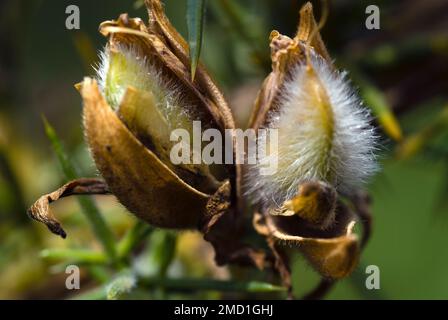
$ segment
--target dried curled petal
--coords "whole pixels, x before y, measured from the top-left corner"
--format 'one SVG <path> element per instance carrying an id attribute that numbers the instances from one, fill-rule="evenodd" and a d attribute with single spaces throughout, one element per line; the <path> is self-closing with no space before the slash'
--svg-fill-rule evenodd
<path id="1" fill-rule="evenodd" d="M 71 181 L 54 191 L 48 194 L 42 196 L 29 208 L 28 213 L 29 216 L 34 219 L 45 224 L 51 232 L 64 238 L 66 237 L 66 233 L 59 222 L 51 213 L 49 208 L 49 204 L 61 198 L 76 195 L 110 194 L 110 191 L 106 183 L 102 179 L 88 178 L 83 178 L 77 180 Z"/>
<path id="2" fill-rule="evenodd" d="M 272 215 L 289 216 L 296 215 L 309 222 L 310 226 L 321 229 L 325 229 L 332 225 L 334 221 L 337 196 L 335 189 L 326 183 L 320 182 L 308 182 L 300 185 L 298 193 L 290 200 L 285 201 L 283 205 L 278 209 L 273 209 L 268 212 Z"/>
<path id="3" fill-rule="evenodd" d="M 285 243 L 298 248 L 308 261 L 322 276 L 334 279 L 338 279 L 347 276 L 354 270 L 358 262 L 360 251 L 357 235 L 353 233 L 353 229 L 355 222 L 346 208 L 340 204 L 336 218 L 337 223 L 330 229 L 324 230 L 314 230 L 307 228 L 305 224 L 296 216 L 287 217 L 264 215 L 257 213 L 254 217 L 254 226 L 259 233 L 272 238 L 281 243 Z"/>

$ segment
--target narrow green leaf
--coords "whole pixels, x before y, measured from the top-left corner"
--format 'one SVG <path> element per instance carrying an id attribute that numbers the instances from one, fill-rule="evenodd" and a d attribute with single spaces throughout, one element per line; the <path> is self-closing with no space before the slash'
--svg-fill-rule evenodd
<path id="1" fill-rule="evenodd" d="M 95 235 L 103 246 L 109 257 L 113 261 L 115 261 L 117 256 L 115 245 L 115 240 L 112 232 L 106 223 L 94 201 L 89 197 L 78 197 L 78 201 L 82 209 L 82 211 L 88 219 L 93 229 Z M 60 140 L 52 126 L 48 122 L 44 116 L 42 116 L 46 134 L 52 145 L 52 147 L 60 163 L 66 179 L 71 180 L 79 178 L 74 165 L 70 160 L 66 153 Z"/>
<path id="2" fill-rule="evenodd" d="M 187 18 L 188 38 L 190 58 L 191 68 L 191 79 L 194 80 L 196 69 L 199 61 L 201 50 L 203 33 L 203 29 L 205 13 L 205 0 L 187 0 Z"/>
<path id="3" fill-rule="evenodd" d="M 155 274 L 161 277 L 165 276 L 169 267 L 175 256 L 177 237 L 175 233 L 168 231 L 162 230 L 158 230 L 151 234 L 150 243 L 150 264 L 155 267 L 154 274 Z"/>
<path id="4" fill-rule="evenodd" d="M 412 157 L 423 150 L 426 145 L 431 141 L 444 132 L 448 126 L 448 106 L 445 106 L 433 120 L 433 121 L 427 124 L 424 128 L 417 132 L 409 136 L 398 146 L 397 153 L 397 159 L 408 159 Z"/>
<path id="5" fill-rule="evenodd" d="M 46 249 L 41 251 L 40 256 L 43 258 L 50 260 L 61 260 L 79 263 L 98 264 L 103 264 L 107 262 L 107 256 L 102 252 L 97 252 L 89 250 L 81 249 Z"/>
<path id="6" fill-rule="evenodd" d="M 53 150 L 55 153 L 61 166 L 62 170 L 64 174 L 68 180 L 73 180 L 78 178 L 75 167 L 71 163 L 66 153 L 62 144 L 53 127 L 50 125 L 45 116 L 42 116 L 42 120 L 44 124 L 45 132 L 52 145 Z"/>
<path id="7" fill-rule="evenodd" d="M 93 289 L 74 296 L 69 299 L 71 300 L 105 300 L 107 295 L 105 287 L 101 286 L 102 287 L 95 288 Z"/>
<path id="8" fill-rule="evenodd" d="M 396 141 L 402 141 L 402 131 L 397 119 L 394 114 L 382 92 L 371 84 L 365 83 L 361 88 L 361 93 L 367 105 L 371 108 L 373 112 L 377 117 L 379 122 L 382 126 L 385 132 L 392 138 Z"/>
<path id="9" fill-rule="evenodd" d="M 146 223 L 141 221 L 137 221 L 133 227 L 127 232 L 121 240 L 117 247 L 118 255 L 121 259 L 126 258 L 139 243 L 151 233 L 154 229 Z"/>
<path id="10" fill-rule="evenodd" d="M 350 72 L 350 76 L 359 87 L 360 93 L 366 104 L 372 111 L 386 134 L 393 139 L 398 142 L 403 139 L 402 129 L 398 121 L 393 112 L 392 108 L 383 93 L 360 72 L 355 65 L 344 60 L 340 59 L 342 65 L 346 67 Z"/>
<path id="11" fill-rule="evenodd" d="M 12 198 L 11 201 L 12 205 L 10 211 L 11 214 L 6 218 L 11 219 L 20 224 L 24 225 L 30 222 L 28 218 L 25 214 L 15 214 L 21 212 L 26 212 L 27 207 L 25 204 L 23 193 L 16 175 L 11 164 L 10 160 L 7 155 L 7 150 L 0 144 L 0 178 L 3 178 L 7 186 L 8 191 L 6 196 Z"/>
<path id="12" fill-rule="evenodd" d="M 253 21 L 247 18 L 251 15 L 243 6 L 233 0 L 217 0 L 210 3 L 211 7 L 210 7 L 218 18 L 218 20 L 223 27 L 231 31 L 243 41 L 247 45 L 251 52 L 251 56 L 257 66 L 270 69 L 271 65 L 269 50 L 264 47 L 265 43 L 265 35 L 261 32 L 259 27 L 255 28 L 253 26 Z"/>

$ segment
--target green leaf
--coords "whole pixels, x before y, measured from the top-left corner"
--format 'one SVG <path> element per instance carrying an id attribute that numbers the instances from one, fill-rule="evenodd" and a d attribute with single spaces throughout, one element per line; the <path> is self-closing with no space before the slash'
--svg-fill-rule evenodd
<path id="1" fill-rule="evenodd" d="M 40 256 L 43 258 L 50 260 L 61 260 L 79 263 L 80 264 L 103 264 L 107 262 L 107 256 L 102 252 L 97 252 L 89 250 L 79 249 L 46 249 L 41 251 Z"/>
<path id="2" fill-rule="evenodd" d="M 106 292 L 106 288 L 102 286 L 102 287 L 95 288 L 90 290 L 74 296 L 69 299 L 71 300 L 105 300 L 106 298 L 107 293 Z"/>
<path id="3" fill-rule="evenodd" d="M 133 227 L 127 232 L 121 240 L 117 247 L 118 254 L 121 259 L 128 257 L 128 256 L 136 246 L 154 230 L 153 228 L 144 222 L 138 220 Z"/>
<path id="4" fill-rule="evenodd" d="M 115 245 L 115 240 L 112 232 L 106 223 L 94 201 L 89 197 L 80 197 L 78 200 L 83 212 L 88 219 L 93 229 L 95 235 L 103 246 L 109 257 L 113 261 L 115 261 L 117 256 Z M 75 166 L 70 160 L 64 149 L 62 144 L 53 127 L 48 122 L 46 118 L 42 116 L 46 134 L 52 145 L 52 147 L 59 161 L 66 179 L 71 180 L 77 179 L 78 175 Z"/>
<path id="5" fill-rule="evenodd" d="M 402 160 L 411 158 L 424 149 L 431 141 L 444 132 L 448 126 L 448 106 L 445 106 L 434 119 L 423 128 L 419 131 L 409 136 L 398 146 L 397 151 L 397 158 Z"/>
<path id="6" fill-rule="evenodd" d="M 374 84 L 367 79 L 355 65 L 344 60 L 340 59 L 342 65 L 346 67 L 350 72 L 351 77 L 359 87 L 360 93 L 367 106 L 371 109 L 376 118 L 386 134 L 393 139 L 398 142 L 402 141 L 403 136 L 401 127 L 391 107 L 382 91 L 377 88 Z"/>
<path id="7" fill-rule="evenodd" d="M 402 131 L 398 121 L 395 116 L 383 93 L 378 89 L 369 83 L 364 83 L 360 90 L 363 97 L 366 103 L 371 109 L 377 118 L 386 133 L 392 138 L 396 141 L 402 141 Z"/>
<path id="8" fill-rule="evenodd" d="M 200 56 L 202 43 L 203 29 L 205 13 L 205 0 L 187 0 L 187 18 L 188 38 L 190 58 L 191 68 L 191 79 L 194 80 L 196 70 Z"/>
<path id="9" fill-rule="evenodd" d="M 251 13 L 238 3 L 232 0 L 218 0 L 211 2 L 211 8 L 224 28 L 227 28 L 237 35 L 250 49 L 251 55 L 257 66 L 264 68 L 271 68 L 271 62 L 268 48 L 264 48 L 265 42 L 265 37 L 264 33 L 260 32 L 260 28 L 253 28 L 253 22 L 248 19 L 250 17 Z"/>
<path id="10" fill-rule="evenodd" d="M 175 233 L 168 231 L 162 230 L 158 230 L 153 232 L 150 239 L 150 255 L 149 257 L 150 263 L 155 269 L 153 273 L 161 277 L 166 276 L 167 271 L 169 267 L 175 256 L 177 237 Z"/>

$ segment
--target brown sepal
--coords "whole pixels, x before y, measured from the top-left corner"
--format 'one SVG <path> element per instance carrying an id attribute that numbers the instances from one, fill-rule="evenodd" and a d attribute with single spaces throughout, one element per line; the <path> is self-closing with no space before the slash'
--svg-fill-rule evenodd
<path id="1" fill-rule="evenodd" d="M 57 219 L 52 214 L 50 211 L 49 204 L 61 198 L 76 195 L 83 195 L 106 194 L 110 193 L 108 186 L 102 179 L 90 178 L 83 178 L 71 181 L 51 193 L 41 196 L 28 210 L 28 215 L 34 219 L 45 224 L 51 232 L 64 238 L 66 237 L 66 233 Z"/>

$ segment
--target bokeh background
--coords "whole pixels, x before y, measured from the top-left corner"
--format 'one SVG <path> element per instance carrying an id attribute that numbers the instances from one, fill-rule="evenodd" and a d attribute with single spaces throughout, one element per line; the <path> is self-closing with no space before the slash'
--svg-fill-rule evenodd
<path id="1" fill-rule="evenodd" d="M 321 34 L 337 66 L 349 70 L 354 84 L 372 109 L 381 139 L 380 159 L 382 170 L 367 186 L 373 200 L 374 230 L 359 267 L 353 276 L 338 283 L 327 298 L 338 299 L 448 299 L 448 2 L 443 0 L 360 1 L 332 0 L 330 7 L 330 16 Z M 54 203 L 52 210 L 62 221 L 69 234 L 68 239 L 62 240 L 48 232 L 44 226 L 28 219 L 26 210 L 40 195 L 52 191 L 67 180 L 45 134 L 42 116 L 46 117 L 63 143 L 68 158 L 76 166 L 80 176 L 93 176 L 97 174 L 83 139 L 81 120 L 81 100 L 73 85 L 92 73 L 98 52 L 107 42 L 97 31 L 100 22 L 118 17 L 119 13 L 128 12 L 130 16 L 147 19 L 146 11 L 140 0 L 0 0 L 0 298 L 67 298 L 76 297 L 105 298 L 96 288 L 115 278 L 118 270 L 101 264 L 100 260 L 84 261 L 81 274 L 82 289 L 76 292 L 65 289 L 65 266 L 81 257 L 59 254 L 65 249 L 102 250 L 75 198 Z M 270 72 L 268 38 L 272 28 L 292 37 L 296 31 L 299 9 L 304 0 L 208 0 L 201 58 L 228 98 L 240 125 L 244 126 L 262 80 Z M 264 275 L 239 269 L 218 268 L 213 265 L 213 252 L 197 233 L 190 232 L 174 234 L 148 229 L 130 258 L 134 267 L 149 275 L 166 275 L 172 278 L 188 276 L 203 279 L 270 280 Z M 278 297 L 271 294 L 247 293 L 223 293 L 219 290 L 201 290 L 184 283 L 183 290 L 167 291 L 158 287 L 138 288 L 128 298 L 171 298 Z M 122 238 L 137 221 L 111 197 L 102 197 L 95 200 L 117 240 Z M 298 295 L 307 291 L 318 281 L 318 277 L 298 255 L 294 260 L 293 271 L 295 290 Z M 182 34 L 186 36 L 186 3 L 182 0 L 165 0 L 167 15 Z M 381 290 L 365 289 L 365 266 L 374 264 L 381 269 Z M 65 29 L 65 8 L 71 4 L 79 5 L 81 15 L 81 30 Z M 371 4 L 379 5 L 381 16 L 381 30 L 367 30 L 365 8 Z M 319 18 L 319 3 L 314 3 Z"/>

